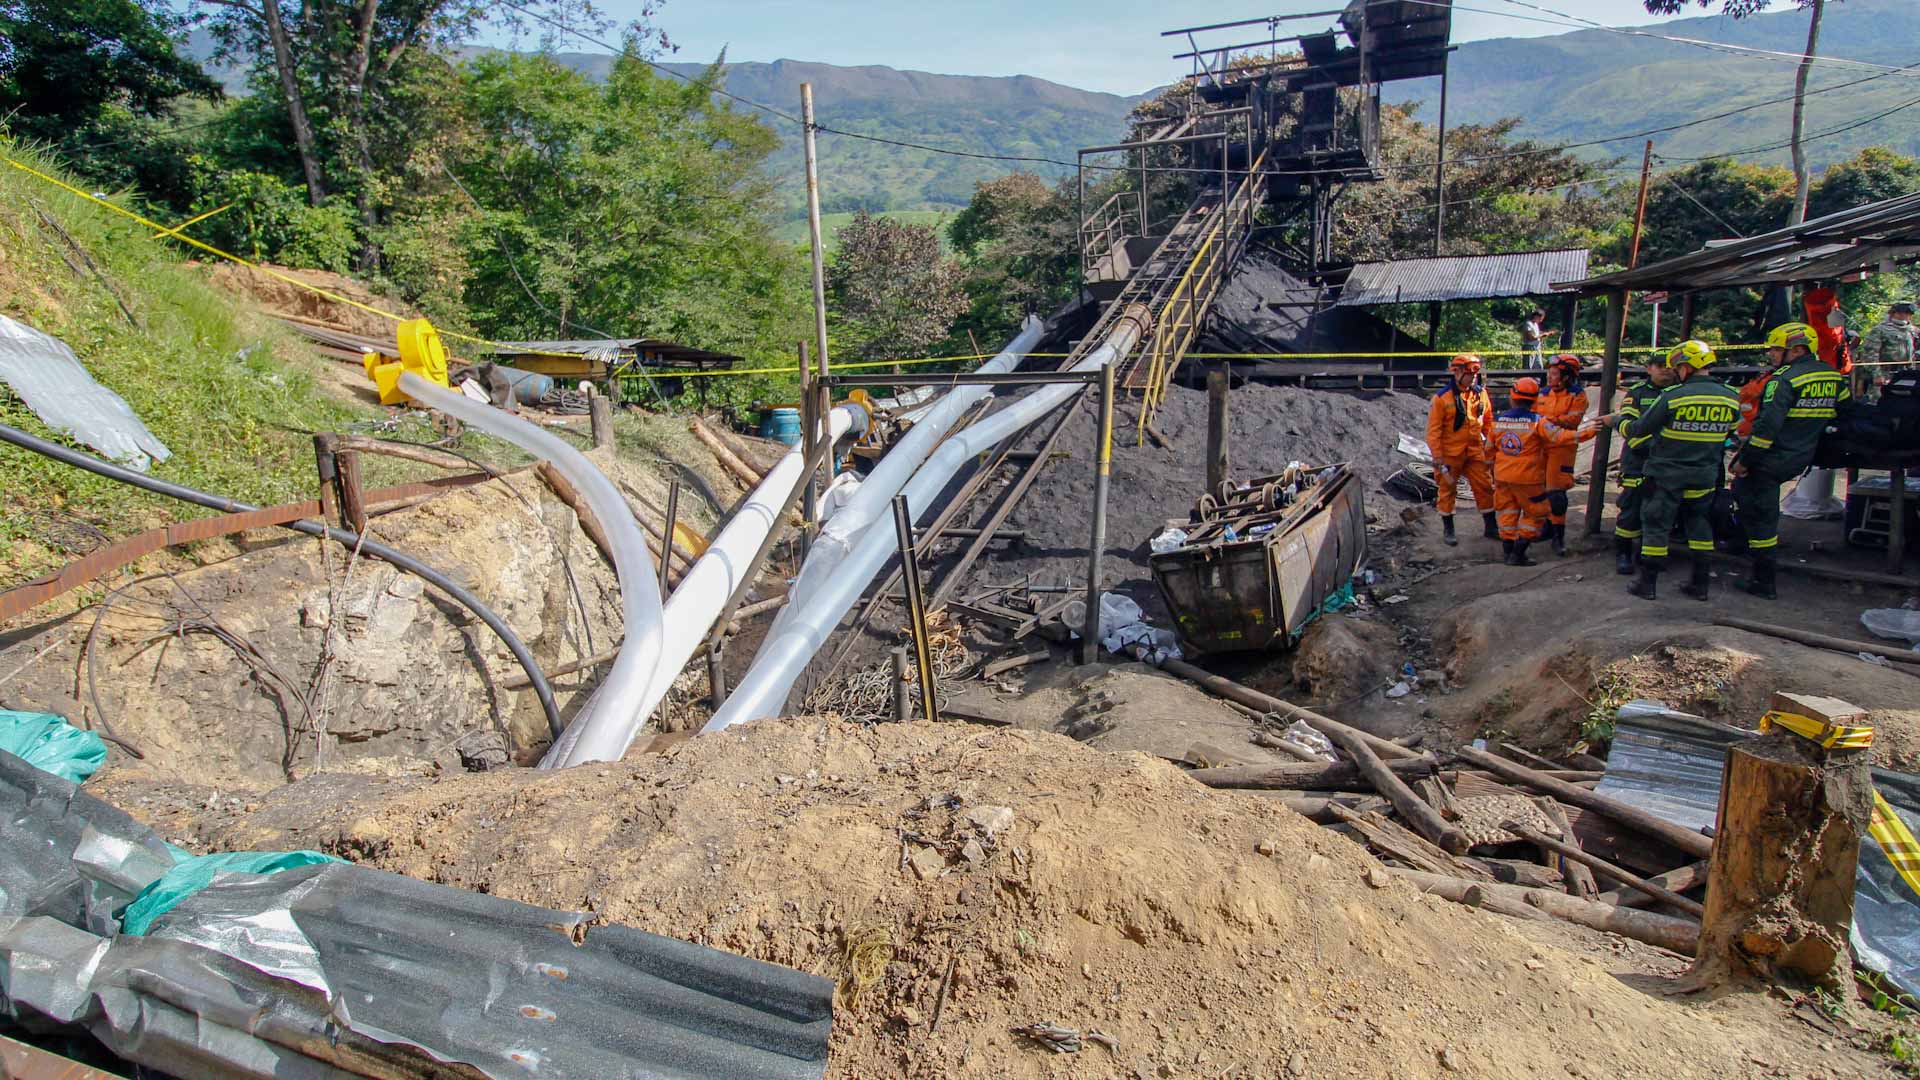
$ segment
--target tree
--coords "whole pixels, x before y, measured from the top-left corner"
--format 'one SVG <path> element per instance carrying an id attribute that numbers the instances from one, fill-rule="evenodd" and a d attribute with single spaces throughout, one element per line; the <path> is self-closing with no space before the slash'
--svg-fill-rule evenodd
<path id="1" fill-rule="evenodd" d="M 386 236 L 401 246 L 410 286 L 421 292 L 446 293 L 449 284 L 428 278 L 450 240 L 466 270 L 459 289 L 467 318 L 485 334 L 513 338 L 618 335 L 670 338 L 745 353 L 785 352 L 804 329 L 804 274 L 797 252 L 772 238 L 773 197 L 761 167 L 777 138 L 764 124 L 718 98 L 719 64 L 691 84 L 658 76 L 630 50 L 617 59 L 602 85 L 541 55 L 488 54 L 470 62 L 463 84 L 465 127 L 422 149 L 405 174 L 407 193 Z"/>
<path id="2" fill-rule="evenodd" d="M 49 143 L 77 158 L 90 176 L 103 183 L 124 183 L 141 178 L 141 152 L 151 141 L 155 121 L 183 98 L 216 99 L 220 87 L 194 63 L 176 54 L 170 35 L 179 25 L 164 9 L 132 0 L 0 0 L 0 114 L 14 133 Z M 133 146 L 134 152 L 86 153 L 88 145 L 104 141 L 116 150 Z"/>
<path id="3" fill-rule="evenodd" d="M 968 332 L 984 347 L 1012 337 L 1025 314 L 1050 312 L 1071 296 L 1077 272 L 1073 194 L 1064 184 L 1052 185 L 1031 173 L 1016 173 L 977 184 L 971 202 L 948 224 L 948 238 L 962 259 L 963 283 L 970 307 L 953 329 L 953 336 L 964 346 Z"/>
<path id="4" fill-rule="evenodd" d="M 893 360 L 918 356 L 943 339 L 968 304 L 957 265 L 943 257 L 936 229 L 862 212 L 836 232 L 837 250 L 827 273 L 828 294 L 841 348 L 864 360 Z"/>
<path id="5" fill-rule="evenodd" d="M 209 14 L 224 55 L 253 63 L 262 89 L 275 93 L 285 111 L 310 203 L 318 207 L 339 187 L 352 193 L 363 234 L 362 269 L 371 269 L 378 253 L 373 241 L 379 211 L 374 127 L 400 102 L 395 91 L 414 65 L 436 48 L 458 47 L 491 22 L 524 29 L 523 6 L 500 0 L 189 0 Z M 529 5 L 554 22 L 584 30 L 604 28 L 605 22 L 589 0 L 529 0 Z M 629 34 L 643 50 L 662 39 L 647 23 L 656 5 L 647 0 Z"/>
<path id="6" fill-rule="evenodd" d="M 1791 122 L 1790 149 L 1795 179 L 1795 194 L 1788 220 L 1790 226 L 1806 220 L 1811 184 L 1811 179 L 1802 145 L 1806 92 L 1812 65 L 1817 52 L 1819 32 L 1827 0 L 1794 0 L 1801 9 L 1810 11 L 1806 45 L 1796 69 Z M 1692 0 L 1701 8 L 1710 8 L 1718 4 L 1723 13 L 1737 19 L 1743 19 L 1767 10 L 1773 0 Z M 1677 14 L 1687 8 L 1689 0 L 1644 0 L 1645 9 L 1651 14 Z"/>

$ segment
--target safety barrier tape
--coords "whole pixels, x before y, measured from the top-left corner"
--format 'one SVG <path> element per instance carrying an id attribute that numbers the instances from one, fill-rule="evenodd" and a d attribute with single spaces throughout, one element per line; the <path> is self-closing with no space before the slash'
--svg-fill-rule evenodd
<path id="1" fill-rule="evenodd" d="M 1800 714 L 1777 710 L 1773 710 L 1760 717 L 1758 727 L 1761 732 L 1768 732 L 1776 726 L 1828 748 L 1857 749 L 1870 747 L 1873 740 L 1872 726 L 1851 726 L 1826 723 Z"/>

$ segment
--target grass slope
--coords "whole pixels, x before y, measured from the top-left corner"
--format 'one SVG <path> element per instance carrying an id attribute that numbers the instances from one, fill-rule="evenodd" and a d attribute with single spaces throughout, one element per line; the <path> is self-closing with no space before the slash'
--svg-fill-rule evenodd
<path id="1" fill-rule="evenodd" d="M 317 358 L 223 292 L 216 290 L 170 246 L 151 239 L 151 230 L 0 163 L 0 312 L 65 341 L 99 382 L 118 393 L 174 453 L 153 474 L 262 505 L 311 496 L 314 484 L 311 431 L 332 430 L 373 413 L 316 389 Z M 107 538 L 125 535 L 202 512 L 0 444 L 0 585 L 11 584 L 66 561 Z M 56 235 L 41 223 L 42 212 L 59 222 L 127 301 L 143 326 L 129 326 L 110 293 L 93 276 L 76 274 L 55 252 Z M 0 422 L 64 442 L 72 441 L 50 430 L 0 383 Z M 58 171 L 25 149 L 0 141 L 0 151 L 55 176 Z"/>

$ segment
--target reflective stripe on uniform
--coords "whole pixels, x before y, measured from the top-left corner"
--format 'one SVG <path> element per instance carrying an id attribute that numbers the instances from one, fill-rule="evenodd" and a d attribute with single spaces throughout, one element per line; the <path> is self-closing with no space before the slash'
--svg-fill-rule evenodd
<path id="1" fill-rule="evenodd" d="M 1797 388 L 1803 387 L 1813 382 L 1828 381 L 1838 384 L 1844 381 L 1844 376 L 1832 371 L 1817 371 L 1803 374 L 1789 379 L 1790 384 Z"/>
<path id="2" fill-rule="evenodd" d="M 1750 538 L 1747 546 L 1751 549 L 1769 549 L 1775 547 L 1778 542 L 1778 535 L 1762 538 Z"/>
<path id="3" fill-rule="evenodd" d="M 1837 415 L 1837 411 L 1834 407 L 1818 406 L 1811 407 L 1791 407 L 1786 414 L 1788 418 L 1814 418 L 1831 419 Z"/>
<path id="4" fill-rule="evenodd" d="M 1641 555 L 1647 557 L 1665 557 L 1668 553 L 1668 549 L 1664 544 L 1657 546 L 1646 544 L 1642 544 L 1640 550 Z"/>
<path id="5" fill-rule="evenodd" d="M 1638 539 L 1642 534 L 1642 530 L 1620 527 L 1616 527 L 1614 531 L 1615 536 L 1622 539 Z"/>
<path id="6" fill-rule="evenodd" d="M 1755 448 L 1762 449 L 1770 449 L 1773 445 L 1773 440 L 1769 438 L 1756 437 L 1750 439 L 1749 445 Z"/>
<path id="7" fill-rule="evenodd" d="M 1689 539 L 1688 544 L 1689 549 L 1693 551 L 1714 551 L 1714 542 L 1711 540 L 1702 541 Z"/>
<path id="8" fill-rule="evenodd" d="M 1693 500 L 1707 497 L 1712 495 L 1716 489 L 1714 488 L 1707 488 L 1703 489 L 1686 489 L 1682 491 L 1682 498 L 1686 500 Z"/>
<path id="9" fill-rule="evenodd" d="M 1722 442 L 1725 438 L 1725 432 L 1687 432 L 1668 429 L 1662 429 L 1659 433 L 1660 437 L 1684 441 L 1713 442 Z"/>
<path id="10" fill-rule="evenodd" d="M 1627 445 L 1633 448 L 1637 448 L 1645 443 L 1653 437 L 1652 435 L 1646 435 L 1636 439 L 1630 438 L 1627 441 Z"/>
<path id="11" fill-rule="evenodd" d="M 1641 485 L 1643 478 L 1638 476 L 1631 477 L 1623 477 L 1620 482 L 1620 486 L 1627 489 L 1636 488 Z"/>

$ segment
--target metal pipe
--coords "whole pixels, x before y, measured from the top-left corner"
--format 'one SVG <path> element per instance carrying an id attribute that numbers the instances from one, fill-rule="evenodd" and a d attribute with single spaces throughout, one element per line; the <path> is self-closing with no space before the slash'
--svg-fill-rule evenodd
<path id="1" fill-rule="evenodd" d="M 404 553 L 361 535 L 333 528 L 319 522 L 301 520 L 285 524 L 287 528 L 336 543 L 381 559 L 424 580 L 479 617 L 502 641 L 522 667 L 541 704 L 551 732 L 558 738 L 564 728 L 550 685 L 530 650 L 504 621 L 473 594 L 429 566 Z M 255 506 L 139 473 L 40 438 L 0 423 L 0 440 L 49 458 L 113 480 L 225 513 L 249 512 L 260 508 Z"/>
<path id="2" fill-rule="evenodd" d="M 827 370 L 828 338 L 824 276 L 824 248 L 822 236 L 818 165 L 816 146 L 816 127 L 811 83 L 802 83 L 800 87 L 806 188 L 811 254 L 811 270 L 814 305 L 816 339 L 822 374 Z"/>
<path id="3" fill-rule="evenodd" d="M 914 546 L 912 518 L 905 495 L 896 495 L 892 501 L 896 540 L 902 564 L 903 589 L 906 599 L 910 627 L 915 653 L 916 669 L 922 693 L 922 716 L 929 722 L 937 722 L 939 718 L 931 645 L 926 620 L 926 608 Z"/>
<path id="4" fill-rule="evenodd" d="M 902 647 L 895 647 L 890 652 L 892 676 L 892 696 L 895 721 L 904 722 L 910 719 L 910 702 L 906 681 L 906 649 Z"/>
<path id="5" fill-rule="evenodd" d="M 669 483 L 663 531 L 665 542 L 663 550 L 671 545 L 676 534 L 678 505 L 682 485 L 677 477 Z M 672 559 L 664 557 L 659 560 L 659 588 L 662 595 L 666 594 L 669 588 L 668 575 Z"/>
<path id="6" fill-rule="evenodd" d="M 604 732 L 643 722 L 648 707 L 640 702 L 660 655 L 663 632 L 660 593 L 646 538 L 617 487 L 580 452 L 558 437 L 522 419 L 406 372 L 401 376 L 400 389 L 416 401 L 512 443 L 545 460 L 575 487 L 606 535 L 622 595 L 624 638 L 619 654 L 600 685 L 549 750 L 541 767 L 546 767 L 567 748 L 585 745 L 601 755 L 594 760 L 618 760 L 625 743 L 609 751 Z"/>
<path id="7" fill-rule="evenodd" d="M 847 504 L 839 508 L 814 538 L 802 568 L 792 586 L 793 608 L 803 607 L 825 586 L 865 532 L 885 515 L 892 496 L 900 491 L 961 416 L 989 393 L 988 386 L 962 384 L 941 397 L 868 474 Z M 1044 323 L 1030 316 L 1019 335 L 994 358 L 971 374 L 989 377 L 1012 370 L 1039 341 Z M 774 637 L 791 616 L 783 614 L 767 636 Z"/>
<path id="8" fill-rule="evenodd" d="M 802 670 L 889 558 L 893 545 L 883 529 L 865 529 L 834 572 L 809 595 L 796 595 L 763 643 L 751 668 L 703 731 L 717 731 L 744 721 L 776 715 Z M 955 474 L 966 462 L 1084 392 L 1082 386 L 1063 384 L 1038 389 L 943 442 L 903 488 L 911 507 L 930 508 Z M 1117 319 L 1105 342 L 1075 365 L 1074 370 L 1094 370 L 1129 354 L 1152 323 L 1145 305 L 1134 304 Z M 829 529 L 853 508 L 852 502 L 829 522 Z M 802 579 L 815 569 L 811 558 Z M 874 481 L 870 476 L 860 494 Z"/>

